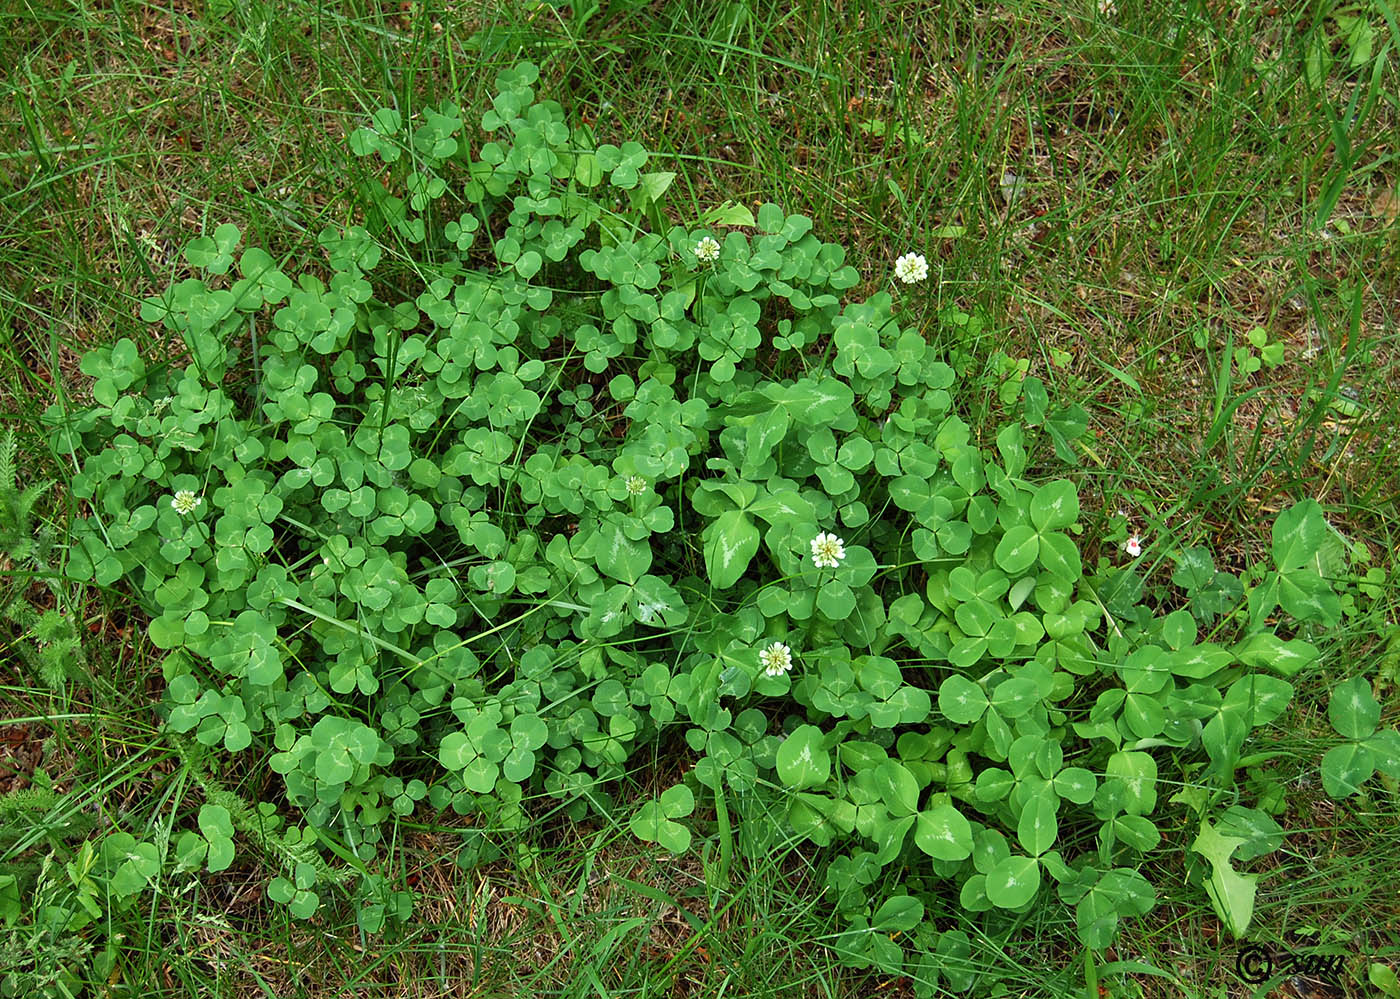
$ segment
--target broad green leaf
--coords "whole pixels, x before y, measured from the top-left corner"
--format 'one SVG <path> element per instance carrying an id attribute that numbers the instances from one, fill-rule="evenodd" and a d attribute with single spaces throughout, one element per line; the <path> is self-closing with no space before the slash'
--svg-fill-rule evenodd
<path id="1" fill-rule="evenodd" d="M 1153 849 L 1160 840 L 1160 834 L 1155 825 L 1146 816 L 1132 815 L 1121 815 L 1112 820 L 1113 831 L 1118 840 L 1139 851 L 1143 852 Z"/>
<path id="2" fill-rule="evenodd" d="M 1382 729 L 1365 740 L 1363 744 L 1375 757 L 1377 769 L 1393 778 L 1400 779 L 1400 731 L 1393 729 Z"/>
<path id="3" fill-rule="evenodd" d="M 1017 836 L 1023 848 L 1032 856 L 1038 856 L 1054 845 L 1058 831 L 1056 816 L 1059 804 L 1059 799 L 1050 784 L 1046 783 L 1024 803 L 1018 823 Z"/>
<path id="4" fill-rule="evenodd" d="M 997 767 L 987 767 L 978 773 L 975 785 L 976 798 L 982 802 L 993 802 L 1002 800 L 1009 795 L 1017 783 L 1015 775 Z"/>
<path id="5" fill-rule="evenodd" d="M 1179 610 L 1167 615 L 1162 621 L 1162 637 L 1171 649 L 1176 650 L 1192 645 L 1196 642 L 1197 632 L 1195 621 L 1187 611 Z"/>
<path id="6" fill-rule="evenodd" d="M 1321 765 L 1321 774 L 1325 792 L 1335 800 L 1341 800 L 1357 792 L 1361 787 L 1375 772 L 1375 757 L 1365 745 L 1353 742 L 1333 747 L 1324 755 Z"/>
<path id="7" fill-rule="evenodd" d="M 672 819 L 676 819 L 688 816 L 693 812 L 695 804 L 694 796 L 690 789 L 683 784 L 677 784 L 663 792 L 658 801 L 663 814 Z"/>
<path id="8" fill-rule="evenodd" d="M 200 835 L 191 831 L 186 831 L 177 839 L 175 847 L 175 856 L 177 867 L 182 870 L 191 871 L 204 864 L 208 851 L 208 844 Z M 0 892 L 4 891 L 5 877 L 0 875 Z M 3 901 L 0 899 L 0 919 L 4 919 Z"/>
<path id="9" fill-rule="evenodd" d="M 1333 626 L 1340 620 L 1342 609 L 1340 598 L 1328 582 L 1315 572 L 1303 568 L 1280 574 L 1278 581 L 1278 601 L 1285 611 L 1301 621 L 1314 621 Z"/>
<path id="10" fill-rule="evenodd" d="M 688 618 L 688 610 L 679 593 L 668 583 L 655 575 L 644 575 L 635 584 L 629 597 L 629 606 L 635 619 L 641 623 L 661 627 L 680 627 Z"/>
<path id="11" fill-rule="evenodd" d="M 231 223 L 224 223 L 216 228 L 212 235 L 199 237 L 191 242 L 184 250 L 184 256 L 191 266 L 203 269 L 215 274 L 226 274 L 233 260 L 232 253 L 241 237 L 239 229 Z"/>
<path id="12" fill-rule="evenodd" d="M 1073 540 L 1066 534 L 1057 531 L 1053 531 L 1040 535 L 1038 557 L 1041 565 L 1054 576 L 1071 583 L 1077 583 L 1083 572 L 1081 557 Z"/>
<path id="13" fill-rule="evenodd" d="M 1246 861 L 1272 852 L 1282 846 L 1285 837 L 1282 828 L 1267 812 L 1234 804 L 1219 817 L 1216 828 L 1222 835 L 1243 837 L 1247 840 L 1235 850 L 1235 858 L 1241 861 Z"/>
<path id="14" fill-rule="evenodd" d="M 642 173 L 639 178 L 639 189 L 643 195 L 646 203 L 655 203 L 660 201 L 675 179 L 676 173 L 669 171 Z"/>
<path id="15" fill-rule="evenodd" d="M 919 785 L 911 772 L 904 766 L 892 760 L 886 760 L 876 766 L 870 774 L 871 782 L 892 816 L 912 815 L 918 810 Z"/>
<path id="16" fill-rule="evenodd" d="M 1165 657 L 1172 673 L 1192 679 L 1204 679 L 1233 664 L 1234 658 L 1229 651 L 1218 645 L 1211 643 L 1203 643 L 1198 645 L 1186 647 Z"/>
<path id="17" fill-rule="evenodd" d="M 781 406 L 775 406 L 765 414 L 761 414 L 753 418 L 746 431 L 746 452 L 744 456 L 744 466 L 750 469 L 758 469 L 785 437 L 791 422 L 788 410 Z M 764 517 L 772 522 L 773 517 Z M 789 492 L 794 498 L 797 493 Z"/>
<path id="18" fill-rule="evenodd" d="M 1007 573 L 1014 576 L 1026 571 L 1035 563 L 1039 552 L 1040 540 L 1035 530 L 1028 525 L 1017 525 L 1008 530 L 995 550 L 995 558 L 998 565 Z"/>
<path id="19" fill-rule="evenodd" d="M 951 803 L 944 803 L 919 814 L 914 833 L 915 843 L 923 852 L 936 859 L 950 862 L 964 860 L 972 854 L 973 841 L 970 823 Z"/>
<path id="20" fill-rule="evenodd" d="M 872 917 L 871 929 L 880 933 L 898 933 L 911 931 L 922 921 L 924 913 L 923 903 L 910 895 L 897 895 L 888 899 L 876 911 Z"/>
<path id="21" fill-rule="evenodd" d="M 988 700 L 985 693 L 981 687 L 959 674 L 952 674 L 945 678 L 940 687 L 938 697 L 939 710 L 943 715 L 956 724 L 971 725 L 981 718 L 988 704 Z"/>
<path id="22" fill-rule="evenodd" d="M 1111 755 L 1107 761 L 1106 778 L 1120 778 L 1126 791 L 1122 809 L 1130 814 L 1149 815 L 1155 807 L 1157 767 L 1155 759 L 1149 753 L 1138 751 L 1120 751 Z"/>
<path id="23" fill-rule="evenodd" d="M 1253 727 L 1260 727 L 1271 723 L 1284 711 L 1294 692 L 1294 688 L 1287 681 L 1265 674 L 1249 674 L 1238 679 L 1229 688 L 1222 705 L 1222 711 L 1238 713 L 1247 724 Z"/>
<path id="24" fill-rule="evenodd" d="M 1302 639 L 1284 640 L 1273 633 L 1267 631 L 1254 634 L 1231 651 L 1244 665 L 1256 668 L 1267 667 L 1286 677 L 1291 677 L 1318 660 L 1320 653 L 1316 647 Z"/>
<path id="25" fill-rule="evenodd" d="M 1000 618 L 997 608 L 986 601 L 974 597 L 956 607 L 954 619 L 960 630 L 970 637 L 985 637 Z"/>
<path id="26" fill-rule="evenodd" d="M 743 511 L 732 510 L 721 514 L 704 531 L 702 537 L 705 562 L 711 584 L 717 589 L 729 589 L 742 577 L 759 546 L 760 533 Z"/>
<path id="27" fill-rule="evenodd" d="M 1086 946 L 1096 949 L 1105 948 L 1113 942 L 1120 917 L 1126 915 L 1142 915 L 1151 910 L 1155 902 L 1154 890 L 1144 877 L 1135 870 L 1119 868 L 1106 872 L 1089 890 L 1079 902 L 1076 909 L 1077 930 L 1081 940 Z"/>
<path id="28" fill-rule="evenodd" d="M 1067 527 L 1077 520 L 1079 513 L 1079 504 L 1076 492 L 1072 484 L 1066 481 L 1055 481 L 1039 487 L 1032 496 L 1030 507 L 1030 516 L 1036 531 L 1042 534 Z"/>
<path id="29" fill-rule="evenodd" d="M 1327 525 L 1321 507 L 1316 500 L 1308 499 L 1296 504 L 1278 515 L 1272 528 L 1273 554 L 1276 567 L 1283 573 L 1301 567 L 1320 550 L 1327 532 Z"/>
<path id="30" fill-rule="evenodd" d="M 761 491 L 748 507 L 746 512 L 777 526 L 785 524 L 809 522 L 815 519 L 815 514 L 810 502 L 793 490 L 779 490 L 773 492 Z M 786 410 L 774 410 L 779 413 Z"/>
<path id="31" fill-rule="evenodd" d="M 823 583 L 817 595 L 817 608 L 827 617 L 835 621 L 847 620 L 856 608 L 856 595 L 847 583 L 839 579 L 831 579 Z"/>
<path id="32" fill-rule="evenodd" d="M 1093 799 L 1096 786 L 1096 780 L 1092 772 L 1086 769 L 1077 767 L 1068 767 L 1054 777 L 1053 782 L 1057 794 L 1062 798 L 1078 804 L 1086 804 Z"/>
<path id="33" fill-rule="evenodd" d="M 1129 692 L 1125 697 L 1123 709 L 1123 718 L 1133 734 L 1139 738 L 1151 738 L 1161 733 L 1165 725 L 1166 717 L 1162 703 L 1158 695 Z"/>
<path id="34" fill-rule="evenodd" d="M 1335 687 L 1329 701 L 1328 714 L 1333 728 L 1345 738 L 1359 740 L 1371 735 L 1376 729 L 1380 716 L 1380 706 L 1373 695 L 1370 684 L 1364 677 L 1358 674 Z"/>
<path id="35" fill-rule="evenodd" d="M 949 662 L 960 668 L 969 668 L 979 661 L 988 650 L 988 639 L 978 637 L 962 639 L 947 652 Z"/>
<path id="36" fill-rule="evenodd" d="M 770 395 L 788 408 L 795 424 L 805 427 L 843 425 L 853 416 L 854 393 L 846 383 L 834 377 L 819 380 L 804 378 L 789 386 L 774 390 Z"/>
<path id="37" fill-rule="evenodd" d="M 1235 849 L 1245 842 L 1245 838 L 1223 835 L 1207 820 L 1203 818 L 1198 835 L 1190 849 L 1206 858 L 1212 864 L 1212 874 L 1206 885 L 1207 892 L 1218 915 L 1236 939 L 1243 936 L 1251 923 L 1258 875 L 1241 875 L 1233 869 L 1229 860 Z"/>
<path id="38" fill-rule="evenodd" d="M 732 201 L 726 201 L 720 205 L 708 210 L 700 216 L 701 225 L 715 225 L 753 227 L 755 223 L 755 219 L 750 209 L 743 205 Z"/>
<path id="39" fill-rule="evenodd" d="M 995 866 L 986 876 L 985 893 L 995 906 L 1006 909 L 1017 909 L 1029 902 L 1039 889 L 1041 876 L 1038 863 L 1034 858 L 1022 856 L 1010 856 Z"/>
<path id="40" fill-rule="evenodd" d="M 825 784 L 831 773 L 830 752 L 822 746 L 823 732 L 815 726 L 803 724 L 789 734 L 778 748 L 776 762 L 779 777 L 785 786 L 796 789 L 814 788 Z"/>
<path id="41" fill-rule="evenodd" d="M 784 212 L 779 205 L 770 202 L 761 205 L 757 218 L 757 226 L 763 232 L 772 234 L 780 231 L 785 220 Z"/>
<path id="42" fill-rule="evenodd" d="M 1011 856 L 1010 849 L 1006 837 L 994 828 L 983 828 L 974 835 L 973 863 L 976 870 L 984 874 L 988 873 L 1004 860 Z"/>
<path id="43" fill-rule="evenodd" d="M 1028 677 L 1014 677 L 1003 681 L 993 690 L 990 700 L 992 707 L 1005 718 L 1016 718 L 1030 711 L 1039 699 L 1038 688 L 1034 680 Z"/>
<path id="44" fill-rule="evenodd" d="M 1368 979 L 1371 985 L 1385 995 L 1396 999 L 1400 999 L 1400 979 L 1393 968 L 1379 962 L 1371 962 L 1368 971 Z"/>
<path id="45" fill-rule="evenodd" d="M 541 269 L 544 260 L 539 252 L 532 249 L 522 253 L 513 265 L 519 275 L 527 280 L 535 276 Z"/>
<path id="46" fill-rule="evenodd" d="M 108 888 L 112 894 L 118 898 L 124 898 L 142 891 L 147 885 L 154 872 L 148 872 L 146 860 L 156 856 L 156 849 L 153 844 L 137 844 L 137 852 L 132 859 L 122 864 L 111 877 L 108 882 Z"/>

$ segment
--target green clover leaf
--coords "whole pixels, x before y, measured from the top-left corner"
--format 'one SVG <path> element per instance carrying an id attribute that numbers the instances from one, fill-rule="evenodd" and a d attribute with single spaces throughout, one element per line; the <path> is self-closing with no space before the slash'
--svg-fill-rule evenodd
<path id="1" fill-rule="evenodd" d="M 785 786 L 797 789 L 817 788 L 827 782 L 831 772 L 830 752 L 822 744 L 824 735 L 820 729 L 811 725 L 802 725 L 789 734 L 779 747 L 776 758 L 778 775 Z"/>
<path id="2" fill-rule="evenodd" d="M 212 236 L 201 236 L 190 242 L 183 251 L 183 256 L 191 266 L 202 269 L 214 274 L 226 274 L 233 261 L 233 251 L 242 236 L 238 227 L 230 223 L 224 223 L 217 227 Z"/>
<path id="3" fill-rule="evenodd" d="M 675 820 L 690 815 L 695 805 L 693 794 L 685 785 L 676 785 L 662 794 L 658 800 L 645 803 L 629 821 L 629 827 L 636 836 L 644 841 L 657 843 L 674 853 L 684 852 L 689 846 L 691 837 L 690 830 Z"/>

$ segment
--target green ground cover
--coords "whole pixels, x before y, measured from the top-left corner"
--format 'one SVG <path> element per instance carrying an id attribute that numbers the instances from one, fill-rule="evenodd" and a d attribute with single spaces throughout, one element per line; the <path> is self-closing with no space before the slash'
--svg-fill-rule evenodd
<path id="1" fill-rule="evenodd" d="M 729 3 L 19 6 L 0 11 L 0 408 L 0 569 L 0 995 L 929 995 L 942 989 L 992 995 L 1398 995 L 1396 695 L 1397 186 L 1397 16 L 1388 4 Z M 510 687 L 462 675 L 446 700 L 383 663 L 428 626 L 460 629 L 489 665 L 518 660 L 482 639 L 573 650 L 561 700 L 587 681 L 594 727 L 518 706 L 538 664 L 526 654 Z M 719 420 L 682 475 L 663 456 L 633 467 L 647 427 L 686 423 L 646 386 L 671 383 Z M 199 434 L 223 400 L 247 414 L 226 463 L 279 470 L 214 489 L 172 432 Z M 1072 631 L 1055 579 L 1074 589 L 1100 669 L 1021 669 L 1065 635 L 1013 618 L 1024 604 Z M 190 576 L 310 565 L 315 534 L 346 604 Z M 524 330 L 513 344 L 469 327 L 453 279 L 488 270 L 511 286 L 489 315 Z M 458 343 L 436 363 L 390 349 L 396 292 Z M 965 486 L 973 455 L 1025 484 L 935 515 L 933 467 Z M 417 573 L 352 552 L 414 536 L 463 560 Z M 616 482 L 546 474 L 525 457 L 546 444 L 612 466 Z M 158 474 L 117 455 L 82 467 L 123 431 L 167 441 Z M 319 472 L 338 425 L 388 472 Z M 293 690 L 269 663 L 306 679 L 285 737 L 252 689 Z M 492 414 L 472 416 L 444 368 L 467 351 Z M 725 664 L 778 641 L 800 660 L 791 678 Z M 644 317 L 654 289 L 675 340 L 631 339 L 616 314 Z M 831 577 L 804 577 L 818 526 L 847 539 Z M 1181 660 L 1163 687 L 1131 650 L 1154 642 Z M 1242 983 L 1244 941 L 1270 946 L 1275 976 Z M 550 339 L 547 315 L 597 320 L 565 350 Z M 244 686 L 217 685 L 202 663 L 253 658 Z M 702 705 L 705 655 L 737 719 Z M 973 786 L 944 746 L 895 739 L 947 725 Z M 1340 968 L 1286 974 L 1288 953 L 1340 956 Z M 263 347 L 216 356 L 246 314 Z M 908 285 L 891 277 L 902 254 L 923 255 L 928 278 Z M 1017 632 L 1015 669 L 995 667 L 998 625 Z M 1221 670 L 1193 664 L 1197 640 L 1233 650 Z M 922 391 L 907 442 L 887 411 Z M 365 478 L 384 493 L 374 519 L 353 504 Z M 368 657 L 333 649 L 336 629 L 376 645 Z M 937 445 L 928 467 L 894 456 L 915 441 Z M 297 370 L 306 358 L 325 367 L 319 400 Z M 851 386 L 839 405 L 821 389 L 826 368 Z M 415 494 L 442 508 L 441 528 L 422 522 Z M 544 556 L 545 541 L 581 537 L 571 555 Z M 73 433 L 44 413 L 95 414 Z M 712 232 L 725 246 L 712 265 L 695 248 Z M 830 678 L 860 676 L 859 709 Z M 308 844 L 269 823 L 329 830 Z M 520 524 L 539 533 L 540 555 L 522 551 Z M 270 600 L 291 609 L 260 637 Z M 388 745 L 406 768 L 376 771 Z"/>

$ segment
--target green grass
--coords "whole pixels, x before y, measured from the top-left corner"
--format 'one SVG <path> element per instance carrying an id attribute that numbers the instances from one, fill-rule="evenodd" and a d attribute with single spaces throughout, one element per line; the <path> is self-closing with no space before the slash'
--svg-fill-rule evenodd
<path id="1" fill-rule="evenodd" d="M 182 273 L 178 249 L 198 231 L 231 220 L 274 253 L 310 254 L 321 226 L 350 219 L 349 192 L 364 170 L 343 141 L 367 109 L 393 103 L 406 112 L 448 95 L 478 110 L 497 69 L 526 56 L 542 65 L 545 91 L 612 141 L 643 140 L 678 177 L 676 211 L 695 213 L 729 199 L 805 213 L 873 280 L 910 248 L 929 256 L 924 333 L 960 363 L 963 407 L 973 426 L 996 426 L 999 358 L 1016 360 L 1091 415 L 1079 467 L 1086 560 L 1125 558 L 1103 534 L 1114 509 L 1127 509 L 1154 565 L 1172 544 L 1207 544 L 1236 572 L 1266 553 L 1271 515 L 1297 497 L 1318 497 L 1334 525 L 1390 575 L 1329 640 L 1324 668 L 1305 685 L 1259 772 L 1287 787 L 1286 848 L 1251 868 L 1262 875 L 1255 926 L 1273 934 L 1310 925 L 1351 940 L 1348 976 L 1360 988 L 1369 960 L 1397 962 L 1400 916 L 1393 859 L 1400 849 L 1394 794 L 1333 804 L 1318 787 L 1316 761 L 1332 742 L 1324 711 L 1329 683 L 1359 670 L 1396 679 L 1396 537 L 1400 227 L 1394 224 L 1400 126 L 1395 49 L 1353 73 L 1329 3 L 1125 3 L 1110 17 L 1088 2 L 824 2 L 612 3 L 580 25 L 570 6 L 305 4 L 42 5 L 14 0 L 0 15 L 0 414 L 22 436 L 21 482 L 56 479 L 37 512 L 60 533 L 68 511 L 63 478 L 33 431 L 45 405 L 86 390 L 77 362 L 87 347 L 129 335 L 157 358 L 170 348 L 136 318 L 139 301 Z M 498 858 L 468 871 L 455 862 L 464 833 L 448 820 L 403 822 L 393 874 L 421 893 L 413 922 L 380 938 L 361 939 L 346 909 L 309 928 L 264 900 L 266 872 L 242 863 L 223 875 L 162 882 L 153 904 L 128 914 L 109 979 L 118 995 L 910 996 L 912 985 L 838 967 L 831 950 L 837 931 L 811 854 L 739 855 L 728 888 L 711 878 L 712 858 L 672 858 L 639 845 L 624 829 L 544 817 Z M 117 595 L 57 587 L 11 572 L 2 595 L 55 605 L 81 619 L 92 676 L 52 694 L 18 658 L 12 627 L 0 663 L 0 763 L 39 743 L 54 802 L 2 828 L 0 865 L 32 863 L 48 843 L 67 850 L 91 829 L 118 826 L 161 839 L 184 825 L 198 783 L 158 730 L 159 659 Z M 1194 829 L 1178 809 L 1148 870 L 1161 898 L 1153 915 L 1130 926 L 1098 978 L 1114 995 L 1234 995 L 1233 944 L 1184 870 Z M 1008 995 L 1083 995 L 1086 972 L 1071 927 L 1039 916 L 1023 948 L 972 970 L 1001 977 Z M 1230 355 L 1254 326 L 1283 346 L 1283 362 L 1245 378 Z M 220 779 L 256 799 L 266 771 L 246 764 Z M 637 761 L 629 798 L 664 784 L 660 762 Z M 974 336 L 935 319 L 950 304 L 986 319 Z M 1320 38 L 1337 59 L 1319 88 L 1306 77 Z M 1375 51 L 1400 42 L 1374 0 Z M 940 926 L 964 919 L 952 898 Z"/>

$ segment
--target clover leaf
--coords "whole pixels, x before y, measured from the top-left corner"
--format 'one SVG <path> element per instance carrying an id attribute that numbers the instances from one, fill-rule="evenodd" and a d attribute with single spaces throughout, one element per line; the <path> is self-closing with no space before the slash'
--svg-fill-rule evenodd
<path id="1" fill-rule="evenodd" d="M 703 532 L 701 536 L 706 569 L 711 585 L 721 590 L 733 587 L 743 575 L 759 547 L 760 533 L 746 514 L 740 510 L 730 510 L 720 514 Z"/>
<path id="2" fill-rule="evenodd" d="M 92 391 L 94 399 L 102 405 L 112 406 L 120 395 L 146 374 L 144 362 L 139 356 L 135 343 L 128 338 L 118 339 L 110 348 L 99 348 L 85 355 L 80 364 L 80 370 L 95 379 Z"/>
<path id="3" fill-rule="evenodd" d="M 196 238 L 185 247 L 183 254 L 186 260 L 194 267 L 206 270 L 214 274 L 226 274 L 233 261 L 233 250 L 242 237 L 238 227 L 228 222 L 217 227 L 213 234 Z"/>
<path id="4" fill-rule="evenodd" d="M 823 732 L 813 725 L 803 725 L 791 732 L 779 747 L 776 760 L 778 774 L 784 785 L 797 789 L 803 789 L 821 786 L 828 780 L 831 770 L 830 752 L 822 746 Z"/>
<path id="5" fill-rule="evenodd" d="M 1400 734 L 1393 729 L 1377 731 L 1381 706 L 1372 693 L 1371 686 L 1363 676 L 1354 676 L 1335 687 L 1329 699 L 1328 716 L 1333 728 L 1348 741 L 1328 750 L 1322 759 L 1321 772 L 1324 788 L 1329 796 L 1339 800 L 1357 793 L 1378 769 L 1392 778 L 1400 777 Z"/>
<path id="6" fill-rule="evenodd" d="M 377 152 L 384 163 L 391 163 L 397 161 L 402 151 L 398 143 L 393 140 L 402 126 L 402 116 L 395 110 L 386 108 L 377 110 L 371 117 L 371 125 L 358 128 L 349 136 L 349 144 L 354 155 L 363 157 Z"/>
<path id="7" fill-rule="evenodd" d="M 945 861 L 960 861 L 970 856 L 973 849 L 973 839 L 970 823 L 953 804 L 946 802 L 919 813 L 915 828 L 914 840 L 919 849 L 935 859 Z"/>
<path id="8" fill-rule="evenodd" d="M 138 841 L 131 833 L 117 832 L 108 835 L 101 843 L 101 859 L 106 871 L 108 891 L 118 899 L 123 899 L 142 891 L 159 872 L 161 867 L 160 851 L 155 844 Z"/>
<path id="9" fill-rule="evenodd" d="M 693 794 L 685 785 L 677 785 L 664 792 L 659 799 L 644 803 L 629 821 L 629 827 L 636 836 L 644 841 L 657 843 L 674 853 L 681 853 L 689 847 L 691 836 L 689 829 L 675 820 L 691 815 L 695 804 Z"/>
<path id="10" fill-rule="evenodd" d="M 987 696 L 981 687 L 958 674 L 953 674 L 944 679 L 939 689 L 938 704 L 940 712 L 951 721 L 957 724 L 972 724 L 981 718 L 989 703 Z"/>
<path id="11" fill-rule="evenodd" d="M 310 919 L 319 908 L 320 898 L 312 889 L 317 883 L 315 868 L 308 863 L 297 863 L 294 868 L 293 878 L 289 880 L 282 876 L 275 877 L 268 885 L 267 894 L 272 901 L 286 905 L 293 916 L 300 919 Z"/>
<path id="12" fill-rule="evenodd" d="M 1144 915 L 1155 905 L 1155 894 L 1150 884 L 1137 870 L 1118 868 L 1103 873 L 1078 902 L 1076 909 L 1077 930 L 1082 941 L 1091 948 L 1100 949 L 1109 945 L 1113 940 L 1120 919 L 1127 915 Z"/>
<path id="13" fill-rule="evenodd" d="M 202 805 L 198 815 L 198 823 L 200 832 L 208 845 L 207 862 L 208 870 L 213 873 L 228 869 L 234 858 L 234 848 L 233 841 L 234 829 L 230 812 L 227 808 L 221 805 L 207 803 Z"/>
<path id="14" fill-rule="evenodd" d="M 1021 856 L 1009 856 L 995 865 L 986 873 L 985 890 L 988 899 L 999 908 L 1018 909 L 1030 902 L 1040 888 L 1040 868 L 1035 858 Z"/>

